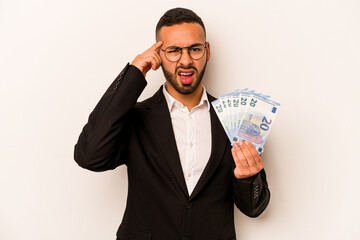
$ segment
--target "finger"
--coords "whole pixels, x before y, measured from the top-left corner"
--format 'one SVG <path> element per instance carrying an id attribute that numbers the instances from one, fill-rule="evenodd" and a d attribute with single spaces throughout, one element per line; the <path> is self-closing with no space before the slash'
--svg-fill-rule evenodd
<path id="1" fill-rule="evenodd" d="M 156 55 L 159 61 L 159 65 L 163 64 L 162 63 L 162 61 L 159 53 L 157 52 L 156 51 Z"/>
<path id="2" fill-rule="evenodd" d="M 160 56 L 156 53 L 155 52 L 154 56 L 156 60 L 157 64 L 155 67 L 154 69 L 153 67 L 153 70 L 157 70 L 161 65 L 161 61 L 162 63 Z"/>
<path id="3" fill-rule="evenodd" d="M 149 68 L 158 64 L 158 60 L 156 56 L 153 54 L 146 54 L 146 55 L 144 54 L 141 58 L 140 60 L 142 60 L 142 63 L 144 67 L 149 67 Z"/>
<path id="4" fill-rule="evenodd" d="M 247 141 L 245 142 L 247 147 L 252 155 L 256 163 L 258 164 L 262 163 L 262 160 L 259 154 L 254 147 L 249 141 Z"/>
<path id="5" fill-rule="evenodd" d="M 256 163 L 251 153 L 244 142 L 242 141 L 239 142 L 240 148 L 248 164 L 248 166 L 252 166 L 256 164 Z"/>
<path id="6" fill-rule="evenodd" d="M 159 68 L 161 63 L 159 62 L 161 62 L 158 57 L 154 54 L 154 55 L 151 56 L 150 59 L 151 68 L 154 70 L 158 69 Z"/>
<path id="7" fill-rule="evenodd" d="M 240 163 L 243 168 L 248 168 L 249 166 L 249 164 L 242 150 L 243 147 L 241 146 L 244 144 L 242 140 L 241 139 L 238 143 L 234 143 L 234 147 L 235 151 Z"/>
<path id="8" fill-rule="evenodd" d="M 152 46 L 147 50 L 155 51 L 162 46 L 163 42 L 162 41 L 158 41 L 160 42 L 157 42 Z"/>
<path id="9" fill-rule="evenodd" d="M 233 157 L 236 167 L 238 167 L 242 168 L 240 161 L 238 157 L 234 148 L 236 143 L 235 142 L 234 146 L 231 151 Z"/>
<path id="10" fill-rule="evenodd" d="M 155 52 L 153 51 L 147 51 L 143 54 L 145 61 L 148 63 L 146 64 L 151 64 L 151 68 L 156 69 L 159 67 L 160 67 L 161 63 L 161 59 L 159 55 Z"/>

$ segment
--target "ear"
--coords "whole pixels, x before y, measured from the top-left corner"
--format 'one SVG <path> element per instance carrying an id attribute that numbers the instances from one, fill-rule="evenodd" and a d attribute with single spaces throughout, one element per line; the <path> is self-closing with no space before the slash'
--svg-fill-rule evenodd
<path id="1" fill-rule="evenodd" d="M 210 59 L 210 43 L 208 42 L 206 42 L 206 56 L 208 58 L 206 58 L 208 62 Z"/>

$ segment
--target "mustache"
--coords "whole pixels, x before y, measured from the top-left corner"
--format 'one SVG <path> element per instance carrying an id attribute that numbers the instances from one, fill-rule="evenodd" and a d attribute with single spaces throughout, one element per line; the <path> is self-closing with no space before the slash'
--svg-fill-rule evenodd
<path id="1" fill-rule="evenodd" d="M 181 68 L 182 69 L 195 69 L 193 70 L 198 71 L 197 68 L 196 68 L 193 66 L 188 66 L 178 65 L 180 66 L 176 67 L 175 72 L 179 69 Z"/>

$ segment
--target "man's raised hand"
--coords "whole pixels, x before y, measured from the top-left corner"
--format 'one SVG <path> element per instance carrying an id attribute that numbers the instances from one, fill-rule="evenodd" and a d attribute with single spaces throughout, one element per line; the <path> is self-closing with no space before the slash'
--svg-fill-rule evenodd
<path id="1" fill-rule="evenodd" d="M 154 45 L 144 52 L 136 56 L 134 60 L 132 61 L 131 65 L 137 67 L 143 74 L 145 78 L 147 73 L 150 69 L 157 70 L 161 65 L 161 59 L 158 53 L 158 49 L 164 44 L 160 41 L 154 44 Z"/>

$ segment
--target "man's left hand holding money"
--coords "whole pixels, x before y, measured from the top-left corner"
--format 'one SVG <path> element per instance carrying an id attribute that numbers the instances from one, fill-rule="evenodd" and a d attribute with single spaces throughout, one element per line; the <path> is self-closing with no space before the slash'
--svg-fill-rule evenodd
<path id="1" fill-rule="evenodd" d="M 240 140 L 239 142 L 233 144 L 232 153 L 233 158 L 236 166 L 234 170 L 234 174 L 236 178 L 240 179 L 244 179 L 249 178 L 255 175 L 263 169 L 263 164 L 262 159 L 256 150 L 253 146 L 250 141 L 244 141 Z"/>

